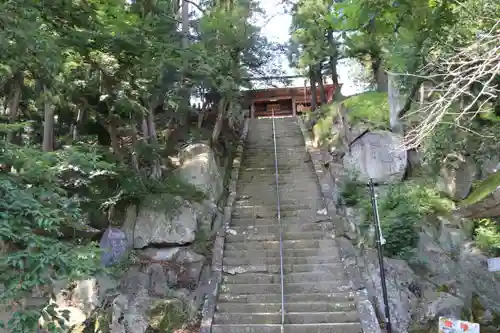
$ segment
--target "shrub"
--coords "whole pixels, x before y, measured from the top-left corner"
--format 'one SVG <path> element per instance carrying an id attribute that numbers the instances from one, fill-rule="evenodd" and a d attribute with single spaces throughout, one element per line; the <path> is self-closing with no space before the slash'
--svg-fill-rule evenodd
<path id="1" fill-rule="evenodd" d="M 92 184 L 99 172 L 105 173 L 105 169 L 111 166 L 101 161 L 99 155 L 71 150 L 49 153 L 44 153 L 35 149 L 10 146 L 5 146 L 1 149 L 0 164 L 14 167 L 15 171 L 3 170 L 0 174 L 0 239 L 9 249 L 0 254 L 0 283 L 4 288 L 1 298 L 3 303 L 16 312 L 6 325 L 12 332 L 36 332 L 38 319 L 42 316 L 47 320 L 56 316 L 53 308 L 43 310 L 43 306 L 36 308 L 21 307 L 22 300 L 36 291 L 49 296 L 54 280 L 73 280 L 86 277 L 101 270 L 99 252 L 97 244 L 79 239 L 61 239 L 60 229 L 64 226 L 72 226 L 82 218 L 82 212 L 79 203 L 79 197 L 72 194 L 69 188 L 75 189 Z M 55 323 L 51 322 L 48 329 L 55 329 Z"/>
<path id="2" fill-rule="evenodd" d="M 487 254 L 495 257 L 500 255 L 500 225 L 496 221 L 489 219 L 483 219 L 475 221 L 475 228 L 474 237 L 476 245 L 483 251 Z"/>
<path id="3" fill-rule="evenodd" d="M 454 205 L 449 200 L 441 198 L 437 191 L 430 187 L 413 182 L 407 182 L 390 186 L 386 194 L 378 200 L 378 205 L 379 213 L 383 235 L 386 240 L 384 247 L 385 254 L 390 257 L 408 258 L 413 251 L 418 241 L 418 227 L 422 222 L 426 216 L 440 214 L 448 214 Z M 359 203 L 363 208 L 366 222 L 370 223 L 373 219 L 372 209 L 370 205 Z"/>
<path id="4" fill-rule="evenodd" d="M 366 193 L 365 185 L 356 180 L 356 176 L 352 174 L 346 176 L 340 184 L 339 189 L 339 196 L 343 205 L 350 206 L 355 206 L 360 204 L 364 200 L 366 200 L 368 194 Z"/>

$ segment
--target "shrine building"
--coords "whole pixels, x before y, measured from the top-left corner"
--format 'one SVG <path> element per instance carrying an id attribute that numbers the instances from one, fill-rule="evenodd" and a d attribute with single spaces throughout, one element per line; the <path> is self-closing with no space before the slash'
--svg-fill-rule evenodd
<path id="1" fill-rule="evenodd" d="M 274 109 L 275 116 L 294 116 L 311 108 L 311 91 L 310 87 L 288 87 L 286 88 L 276 88 L 249 90 L 244 92 L 245 104 L 249 110 L 248 116 L 252 118 L 261 117 L 271 117 Z M 324 84 L 327 102 L 331 102 L 335 91 L 334 84 Z M 320 95 L 318 86 L 317 91 L 317 105 L 321 105 Z"/>

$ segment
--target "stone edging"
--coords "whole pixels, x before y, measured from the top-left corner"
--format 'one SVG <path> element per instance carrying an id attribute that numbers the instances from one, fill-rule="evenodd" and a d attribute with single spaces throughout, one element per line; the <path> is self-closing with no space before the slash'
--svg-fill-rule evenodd
<path id="1" fill-rule="evenodd" d="M 217 232 L 213 247 L 212 256 L 212 275 L 209 282 L 210 290 L 207 294 L 207 296 L 203 306 L 200 333 L 210 333 L 214 316 L 220 283 L 222 278 L 223 266 L 223 255 L 226 229 L 230 222 L 233 208 L 233 204 L 236 198 L 236 190 L 242 158 L 243 156 L 244 146 L 248 132 L 250 119 L 248 117 L 244 123 L 243 131 L 238 144 L 236 154 L 232 162 L 232 167 L 229 185 L 229 192 L 224 209 L 222 228 Z"/>
<path id="2" fill-rule="evenodd" d="M 336 241 L 340 251 L 340 255 L 343 267 L 347 277 L 351 284 L 351 286 L 356 292 L 356 305 L 360 318 L 362 328 L 364 333 L 381 333 L 381 329 L 373 306 L 368 297 L 368 293 L 361 277 L 360 271 L 357 265 L 357 260 L 352 243 L 347 238 L 342 237 L 344 226 L 333 223 L 335 230 L 338 231 Z M 331 194 L 333 190 L 330 184 L 333 184 L 333 180 L 329 172 L 327 172 L 322 164 L 322 155 L 320 150 L 313 147 L 313 141 L 305 126 L 301 118 L 297 117 L 300 128 L 304 138 L 306 151 L 309 155 L 321 189 L 328 215 L 331 218 L 337 214 L 336 205 Z"/>

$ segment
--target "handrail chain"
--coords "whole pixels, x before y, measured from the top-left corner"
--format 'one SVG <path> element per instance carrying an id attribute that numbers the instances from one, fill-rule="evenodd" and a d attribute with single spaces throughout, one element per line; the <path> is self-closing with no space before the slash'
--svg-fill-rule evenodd
<path id="1" fill-rule="evenodd" d="M 275 119 L 274 108 L 272 108 L 272 123 L 273 135 L 274 153 L 275 173 L 276 187 L 277 209 L 277 218 L 279 226 L 280 257 L 280 273 L 281 295 L 281 333 L 285 332 L 284 331 L 285 317 L 284 302 L 284 278 L 283 255 L 283 234 L 281 218 L 280 200 L 279 189 L 279 179 L 278 158 L 277 151 L 276 132 Z"/>

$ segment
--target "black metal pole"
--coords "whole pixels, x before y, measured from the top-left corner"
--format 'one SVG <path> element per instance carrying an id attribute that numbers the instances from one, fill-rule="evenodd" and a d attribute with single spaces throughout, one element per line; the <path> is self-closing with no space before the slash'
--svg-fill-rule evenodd
<path id="1" fill-rule="evenodd" d="M 378 256 L 380 272 L 381 284 L 383 296 L 385 310 L 386 324 L 386 329 L 387 333 L 392 333 L 392 330 L 390 316 L 390 312 L 388 298 L 383 258 L 382 245 L 382 236 L 380 230 L 380 221 L 377 204 L 373 180 L 370 177 L 369 182 L 371 200 L 375 226 L 377 248 L 378 252 Z"/>

